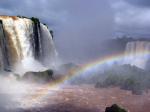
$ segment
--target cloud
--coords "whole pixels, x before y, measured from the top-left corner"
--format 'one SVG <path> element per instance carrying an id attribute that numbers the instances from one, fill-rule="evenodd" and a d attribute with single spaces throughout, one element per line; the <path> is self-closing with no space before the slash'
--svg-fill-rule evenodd
<path id="1" fill-rule="evenodd" d="M 62 0 L 26 0 L 22 1 L 18 0 L 10 0 L 6 1 L 2 0 L 1 2 L 0 0 L 0 8 L 1 6 L 0 12 L 1 14 L 10 15 L 22 15 L 31 17 L 34 16 L 40 18 L 41 21 L 49 25 L 49 27 L 53 29 L 55 38 L 54 38 L 59 55 L 65 60 L 79 62 L 98 57 L 103 52 L 98 52 L 100 51 L 100 47 L 101 41 L 102 40 L 106 38 L 111 38 L 113 35 L 113 30 L 114 24 L 113 13 L 109 4 L 106 0 L 100 0 L 102 1 L 96 0 Z"/>
<path id="2" fill-rule="evenodd" d="M 32 0 L 22 0 L 24 1 L 16 0 L 1 0 L 0 3 L 0 14 L 3 15 L 21 15 L 23 16 L 32 17 L 32 16 L 40 18 L 40 20 L 48 24 L 53 25 L 52 27 L 54 26 L 55 28 L 55 24 L 58 24 L 64 21 L 66 17 L 66 12 L 63 10 L 57 10 L 56 8 L 59 4 L 59 0 L 36 0 L 38 1 Z"/>
<path id="3" fill-rule="evenodd" d="M 150 28 L 150 11 L 149 4 L 150 4 L 149 0 L 91 0 L 50 0 L 22 0 L 24 1 L 18 0 L 0 0 L 0 14 L 5 15 L 22 15 L 31 17 L 34 16 L 39 18 L 44 23 L 48 24 L 50 29 L 51 27 L 54 31 L 54 40 L 56 44 L 56 47 L 58 51 L 60 56 L 65 60 L 72 61 L 78 61 L 76 62 L 88 60 L 99 57 L 103 52 L 101 49 L 103 47 L 101 43 L 102 40 L 115 37 L 115 32 L 117 36 L 118 35 L 128 35 L 136 37 L 149 37 L 150 34 L 148 29 Z"/>
<path id="4" fill-rule="evenodd" d="M 150 7 L 150 1 L 148 0 L 126 0 L 127 2 L 133 5 L 139 6 L 142 7 Z"/>
<path id="5" fill-rule="evenodd" d="M 65 8 L 68 12 L 67 22 L 63 23 L 62 28 L 62 29 L 58 35 L 58 39 L 56 39 L 57 48 L 59 49 L 59 53 L 63 55 L 60 56 L 70 61 L 74 61 L 82 63 L 84 61 L 95 58 L 98 58 L 102 52 L 100 52 L 100 50 L 102 46 L 100 46 L 103 39 L 111 38 L 113 35 L 113 28 L 114 22 L 113 17 L 113 13 L 111 10 L 111 8 L 106 0 L 98 1 L 100 0 L 93 0 L 95 1 L 87 0 L 82 0 L 84 1 L 79 0 L 73 1 L 75 2 L 68 0 L 64 0 L 65 4 L 64 3 Z"/>
<path id="6" fill-rule="evenodd" d="M 113 4 L 112 2 L 112 6 L 115 12 L 115 16 L 116 30 L 117 33 L 122 33 L 123 35 L 127 35 L 137 37 L 149 37 L 150 34 L 148 29 L 150 28 L 150 8 L 142 8 L 136 4 L 139 1 L 137 0 L 133 0 L 134 2 L 132 3 L 128 1 L 124 0 L 116 0 Z M 147 3 L 145 2 L 147 1 L 143 2 L 143 3 Z"/>
<path id="7" fill-rule="evenodd" d="M 106 0 L 100 0 L 102 1 L 96 0 L 92 0 L 94 1 L 88 0 L 65 0 L 61 1 L 59 0 L 54 4 L 50 6 L 48 5 L 44 6 L 46 11 L 44 14 L 48 14 L 49 10 L 51 15 L 44 15 L 49 17 L 49 19 L 45 19 L 46 21 L 50 21 L 55 24 L 53 27 L 55 31 L 54 32 L 55 38 L 54 38 L 56 45 L 58 51 L 60 56 L 61 57 L 65 60 L 70 61 L 80 62 L 81 63 L 91 59 L 99 57 L 102 52 L 100 52 L 101 47 L 100 46 L 102 40 L 107 38 L 111 38 L 113 36 L 114 22 L 113 13 L 109 4 Z M 52 20 L 51 19 L 52 17 L 57 17 Z M 44 17 L 42 18 L 46 18 L 48 17 Z"/>

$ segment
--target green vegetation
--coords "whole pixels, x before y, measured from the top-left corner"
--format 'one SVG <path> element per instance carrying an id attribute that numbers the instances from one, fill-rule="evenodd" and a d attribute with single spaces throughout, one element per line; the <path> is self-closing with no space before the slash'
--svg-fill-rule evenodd
<path id="1" fill-rule="evenodd" d="M 106 107 L 105 112 L 128 112 L 124 109 L 123 109 L 116 104 L 114 104 L 110 107 Z"/>
<path id="2" fill-rule="evenodd" d="M 130 90 L 131 90 L 133 94 L 142 94 L 142 89 L 143 91 L 141 84 L 141 82 L 139 82 L 135 79 L 131 78 L 129 78 L 127 79 L 122 82 L 121 89 Z"/>
<path id="3" fill-rule="evenodd" d="M 24 16 L 17 15 L 17 17 L 22 18 L 27 18 L 32 20 L 34 24 L 35 24 L 39 25 L 40 21 L 38 18 L 33 17 L 29 18 Z M 51 30 L 49 31 L 53 39 L 54 35 L 53 30 Z M 43 24 L 48 28 L 48 25 L 44 23 Z M 0 22 L 1 24 L 1 20 Z"/>
<path id="4" fill-rule="evenodd" d="M 95 84 L 95 87 L 98 88 L 118 87 L 125 90 L 129 90 L 134 94 L 139 95 L 143 93 L 143 92 L 148 90 L 149 88 L 150 90 L 150 71 L 141 69 L 135 66 L 127 65 L 129 64 L 124 65 L 120 65 L 120 66 L 115 64 L 111 67 L 106 69 L 105 71 L 101 72 L 97 72 L 95 73 L 93 72 L 88 75 L 79 75 L 75 77 L 70 80 L 70 84 L 76 85 L 85 84 Z"/>
<path id="5" fill-rule="evenodd" d="M 48 25 L 45 23 L 42 24 L 45 25 L 48 29 Z"/>
<path id="6" fill-rule="evenodd" d="M 27 18 L 29 17 L 17 15 L 17 17 L 22 18 Z"/>
<path id="7" fill-rule="evenodd" d="M 36 24 L 39 24 L 40 22 L 38 18 L 33 17 L 29 18 Z"/>
<path id="8" fill-rule="evenodd" d="M 133 94 L 142 94 L 143 91 L 149 89 L 150 89 L 150 76 L 149 71 L 143 70 L 138 68 L 134 66 L 126 65 L 122 65 L 124 66 L 116 66 L 104 72 L 105 77 L 106 76 L 104 80 L 100 81 L 97 82 L 95 86 L 96 88 L 103 87 L 118 86 L 122 89 L 127 90 L 131 90 Z"/>
<path id="9" fill-rule="evenodd" d="M 150 41 L 150 39 L 148 38 L 135 38 L 129 37 L 125 35 L 121 37 L 117 37 L 116 39 L 113 39 L 119 42 L 124 43 L 125 43 L 133 41 Z"/>

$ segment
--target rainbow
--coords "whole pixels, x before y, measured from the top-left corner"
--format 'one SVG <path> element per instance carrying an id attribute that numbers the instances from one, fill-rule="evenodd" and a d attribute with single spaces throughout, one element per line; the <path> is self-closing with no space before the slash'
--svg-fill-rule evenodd
<path id="1" fill-rule="evenodd" d="M 86 75 L 92 75 L 90 74 L 93 70 L 94 71 L 100 68 L 101 67 L 103 67 L 103 65 L 108 64 L 113 64 L 114 62 L 118 62 L 123 60 L 126 57 L 130 57 L 131 55 L 132 54 L 119 53 L 118 54 L 114 54 L 109 56 L 103 57 L 93 61 L 86 64 L 83 64 L 80 69 L 73 69 L 68 72 L 68 74 L 67 74 L 63 77 L 58 80 L 57 79 L 54 83 L 50 83 L 42 86 L 44 87 L 42 88 L 48 88 L 50 89 L 46 89 L 44 92 L 42 91 L 43 94 L 39 94 L 41 95 L 37 97 L 39 100 L 40 102 L 40 100 L 45 98 L 50 92 L 52 89 L 50 88 L 55 88 L 60 89 L 63 85 L 65 82 L 70 80 L 76 76 L 83 75 L 83 74 Z M 148 51 L 139 51 L 136 56 L 140 56 L 138 57 L 142 56 L 147 57 L 145 56 L 150 56 L 150 52 Z"/>
<path id="2" fill-rule="evenodd" d="M 65 77 L 56 83 L 59 85 L 75 77 L 75 76 L 82 75 L 90 75 L 92 74 L 88 74 L 95 71 L 97 71 L 95 70 L 105 67 L 103 66 L 107 64 L 108 66 L 113 64 L 115 63 L 119 63 L 124 64 L 124 62 L 123 62 L 125 58 L 130 58 L 131 56 L 131 54 L 119 53 L 118 54 L 108 55 L 110 56 L 101 57 L 98 59 L 88 63 L 84 64 L 79 68 L 81 69 L 76 69 L 69 71 L 69 73 L 65 76 L 67 77 Z M 136 53 L 136 56 L 140 58 L 150 57 L 150 51 L 138 51 L 138 53 Z"/>

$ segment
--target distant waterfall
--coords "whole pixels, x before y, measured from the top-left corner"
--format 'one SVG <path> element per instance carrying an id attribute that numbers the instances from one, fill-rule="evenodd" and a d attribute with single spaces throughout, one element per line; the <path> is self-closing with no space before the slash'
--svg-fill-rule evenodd
<path id="1" fill-rule="evenodd" d="M 148 41 L 132 41 L 134 42 L 129 42 L 127 43 L 125 52 L 127 56 L 128 57 L 125 57 L 124 63 L 127 64 L 129 64 L 137 66 L 137 67 L 145 69 L 148 62 L 149 62 L 150 56 L 150 42 Z"/>
<path id="2" fill-rule="evenodd" d="M 36 64 L 34 64 L 34 61 L 38 61 L 43 67 L 48 66 L 50 66 L 54 64 L 57 53 L 55 49 L 51 34 L 47 27 L 38 21 L 38 19 L 34 18 L 31 19 L 18 17 L 14 16 L 0 16 L 0 35 L 1 53 L 3 57 L 2 61 L 1 59 L 2 66 L 3 64 L 4 69 L 9 70 L 13 70 L 14 66 L 19 63 L 19 66 L 25 66 L 23 67 L 32 66 L 36 66 Z M 33 63 L 30 62 L 32 61 Z"/>

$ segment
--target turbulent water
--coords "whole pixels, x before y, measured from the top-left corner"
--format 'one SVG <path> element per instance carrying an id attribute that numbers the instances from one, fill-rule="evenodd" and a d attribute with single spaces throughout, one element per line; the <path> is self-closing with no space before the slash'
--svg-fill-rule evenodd
<path id="1" fill-rule="evenodd" d="M 134 65 L 140 68 L 141 68 L 145 69 L 150 59 L 150 54 L 149 56 L 150 48 L 150 42 L 146 41 L 132 41 L 134 42 L 129 42 L 127 43 L 125 53 L 129 56 L 125 58 L 125 63 L 128 64 Z"/>
<path id="2" fill-rule="evenodd" d="M 1 66 L 6 70 L 13 70 L 17 68 L 15 67 L 21 67 L 27 70 L 29 68 L 34 68 L 30 66 L 36 65 L 36 68 L 35 68 L 37 71 L 37 67 L 41 68 L 47 66 L 53 66 L 55 62 L 56 55 L 57 55 L 52 38 L 52 36 L 50 33 L 50 32 L 47 27 L 38 21 L 33 21 L 32 19 L 24 18 L 13 16 L 14 17 L 6 16 L 0 16 L 0 37 L 1 51 L 1 56 L 2 54 L 1 62 Z"/>

